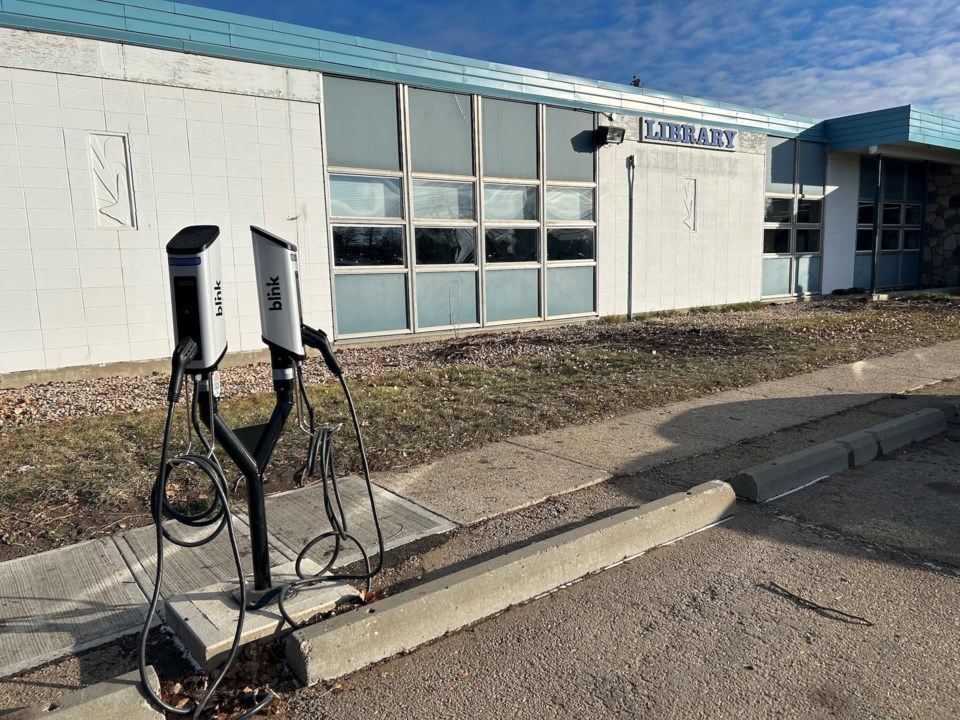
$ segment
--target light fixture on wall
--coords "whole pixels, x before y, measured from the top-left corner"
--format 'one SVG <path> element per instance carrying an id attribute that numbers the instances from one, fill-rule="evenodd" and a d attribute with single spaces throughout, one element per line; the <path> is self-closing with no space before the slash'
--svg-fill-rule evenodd
<path id="1" fill-rule="evenodd" d="M 624 141 L 625 133 L 625 128 L 614 126 L 599 126 L 595 132 L 595 138 L 597 147 L 608 145 L 616 145 L 620 144 Z"/>

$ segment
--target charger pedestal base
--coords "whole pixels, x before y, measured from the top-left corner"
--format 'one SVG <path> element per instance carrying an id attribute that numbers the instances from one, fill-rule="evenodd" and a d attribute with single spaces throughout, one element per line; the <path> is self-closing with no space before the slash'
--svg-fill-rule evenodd
<path id="1" fill-rule="evenodd" d="M 225 660 L 230 650 L 235 634 L 239 608 L 233 596 L 236 587 L 235 583 L 222 583 L 204 589 L 171 598 L 165 602 L 165 615 L 167 623 L 199 664 L 207 671 Z M 346 583 L 332 583 L 290 592 L 285 605 L 286 612 L 299 623 L 319 614 L 331 611 L 338 605 L 358 596 L 356 589 Z M 284 635 L 294 630 L 283 620 L 275 600 L 262 609 L 247 611 L 240 644 Z M 273 583 L 277 585 L 296 579 L 293 562 L 272 569 Z M 302 567 L 305 572 L 317 571 L 321 568 L 305 560 Z"/>

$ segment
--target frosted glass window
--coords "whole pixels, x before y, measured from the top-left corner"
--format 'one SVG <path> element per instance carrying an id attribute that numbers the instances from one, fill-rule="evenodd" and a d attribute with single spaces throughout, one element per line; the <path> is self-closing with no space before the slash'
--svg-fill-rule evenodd
<path id="1" fill-rule="evenodd" d="M 399 143 L 397 97 L 395 85 L 326 76 L 323 80 L 324 99 L 323 108 L 326 136 L 328 165 L 335 166 L 399 170 Z"/>
<path id="2" fill-rule="evenodd" d="M 549 261 L 593 260 L 594 256 L 594 230 L 590 228 L 581 228 L 577 229 L 548 229 L 547 246 L 547 256 Z"/>
<path id="3" fill-rule="evenodd" d="M 331 215 L 340 217 L 402 218 L 401 182 L 399 178 L 377 178 L 343 175 L 330 175 Z"/>
<path id="4" fill-rule="evenodd" d="M 333 231 L 335 265 L 340 266 L 364 266 L 403 265 L 403 244 L 404 234 L 402 227 L 362 227 L 334 226 Z"/>
<path id="5" fill-rule="evenodd" d="M 472 110 L 470 96 L 412 88 L 409 93 L 410 136 L 412 161 L 412 169 L 417 172 L 463 175 L 473 175 Z"/>
<path id="6" fill-rule="evenodd" d="M 799 141 L 799 163 L 798 174 L 799 190 L 800 194 L 819 195 L 824 195 L 826 160 L 826 146 L 818 143 Z"/>
<path id="7" fill-rule="evenodd" d="M 465 183 L 419 180 L 415 180 L 413 184 L 414 200 L 414 218 L 419 219 L 444 219 L 461 220 L 474 218 L 474 185 L 470 183 Z"/>
<path id="8" fill-rule="evenodd" d="M 767 137 L 767 150 L 765 159 L 766 169 L 766 192 L 793 193 L 794 187 L 795 145 L 794 140 L 772 137 Z"/>
<path id="9" fill-rule="evenodd" d="M 594 153 L 596 148 L 594 136 L 594 117 L 592 113 L 550 107 L 546 108 L 546 175 L 548 180 L 571 181 L 584 181 L 589 182 L 594 180 Z"/>
<path id="10" fill-rule="evenodd" d="M 525 269 L 489 270 L 485 272 L 486 297 L 486 319 L 491 322 L 535 318 L 539 316 L 539 270 L 535 268 Z"/>
<path id="11" fill-rule="evenodd" d="M 595 277 L 594 266 L 585 267 L 555 267 L 547 269 L 547 282 L 548 316 L 555 316 L 584 313 L 591 313 L 595 311 Z"/>
<path id="12" fill-rule="evenodd" d="M 548 187 L 546 191 L 546 208 L 547 220 L 564 221 L 589 221 L 594 219 L 594 190 L 590 188 L 574 188 Z"/>
<path id="13" fill-rule="evenodd" d="M 439 327 L 478 323 L 477 280 L 477 272 L 422 272 L 417 274 L 416 290 L 418 319 L 419 327 Z"/>
<path id="14" fill-rule="evenodd" d="M 405 273 L 338 274 L 334 280 L 336 303 L 337 329 L 340 334 L 369 333 L 408 329 L 406 282 Z"/>
<path id="15" fill-rule="evenodd" d="M 818 255 L 817 257 L 806 257 L 798 258 L 796 262 L 797 269 L 796 276 L 795 293 L 809 293 L 820 292 L 821 288 L 820 278 L 821 272 L 821 259 Z"/>
<path id="16" fill-rule="evenodd" d="M 472 264 L 476 262 L 476 230 L 471 228 L 417 228 L 415 232 L 416 258 L 418 264 Z"/>
<path id="17" fill-rule="evenodd" d="M 791 258 L 764 258 L 762 262 L 762 296 L 770 296 L 784 295 L 790 293 L 791 276 Z"/>
<path id="18" fill-rule="evenodd" d="M 483 171 L 485 176 L 524 179 L 534 179 L 538 177 L 537 162 L 537 130 L 536 107 L 530 104 L 482 98 L 483 147 Z"/>
<path id="19" fill-rule="evenodd" d="M 501 220 L 505 221 L 520 220 L 536 220 L 538 216 L 537 209 L 537 190 L 536 186 L 495 184 L 486 183 L 484 187 L 484 215 L 487 220 Z"/>

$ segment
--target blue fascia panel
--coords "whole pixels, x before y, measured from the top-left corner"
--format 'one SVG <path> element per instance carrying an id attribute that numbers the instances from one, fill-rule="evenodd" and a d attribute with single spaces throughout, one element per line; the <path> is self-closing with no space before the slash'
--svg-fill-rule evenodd
<path id="1" fill-rule="evenodd" d="M 445 83 L 444 87 L 448 89 L 455 87 L 459 89 L 466 87 L 462 74 L 451 72 L 429 70 L 402 62 L 397 65 L 397 73 L 409 77 L 419 78 L 419 80 L 410 84 L 421 85 L 433 85 L 438 81 Z M 431 82 L 424 82 L 427 78 Z"/>
<path id="2" fill-rule="evenodd" d="M 118 6 L 137 7 L 155 10 L 163 12 L 176 12 L 176 4 L 165 0 L 124 0 L 121 2 L 116 2 L 116 0 L 106 0 L 109 2 L 115 2 Z"/>
<path id="3" fill-rule="evenodd" d="M 495 63 L 476 59 L 462 58 L 446 53 L 435 51 L 429 51 L 427 54 L 429 58 L 437 61 L 446 62 L 467 67 L 472 67 L 486 69 L 495 69 Z"/>
<path id="4" fill-rule="evenodd" d="M 230 30 L 229 24 L 201 18 L 174 15 L 168 12 L 159 12 L 155 10 L 132 6 L 124 7 L 125 18 L 141 20 L 168 26 L 202 30 L 224 34 L 228 34 Z"/>
<path id="5" fill-rule="evenodd" d="M 228 34 L 218 33 L 185 27 L 174 27 L 170 25 L 134 19 L 126 19 L 126 29 L 134 32 L 163 37 L 174 37 L 184 40 L 193 40 L 210 44 L 229 46 L 230 38 Z"/>
<path id="6" fill-rule="evenodd" d="M 397 62 L 381 62 L 370 60 L 361 59 L 356 56 L 333 52 L 324 50 L 320 52 L 320 58 L 323 62 L 340 65 L 346 68 L 362 68 L 376 71 L 387 72 L 397 72 Z"/>
<path id="7" fill-rule="evenodd" d="M 396 60 L 400 65 L 408 68 L 420 68 L 436 72 L 457 75 L 462 79 L 464 75 L 464 68 L 449 63 L 441 62 L 428 58 L 399 55 Z"/>
<path id="8" fill-rule="evenodd" d="M 273 29 L 273 21 L 247 16 L 181 3 L 175 3 L 175 13 L 180 16 L 203 18 L 225 23 L 232 26 L 234 25 L 258 28 L 268 30 Z M 170 3 L 162 3 L 158 0 L 157 4 L 168 6 Z"/>
<path id="9" fill-rule="evenodd" d="M 22 4 L 31 6 L 42 5 L 62 9 L 66 8 L 81 11 L 109 15 L 124 16 L 124 7 L 113 2 L 98 0 L 21 0 Z M 7 5 L 12 6 L 18 4 L 7 0 Z"/>
<path id="10" fill-rule="evenodd" d="M 282 64 L 288 66 L 300 66 L 299 60 L 320 60 L 320 53 L 318 49 L 283 44 L 234 35 L 230 39 L 230 47 L 257 52 L 276 58 L 270 64 Z M 290 58 L 296 58 L 298 62 L 292 63 Z"/>
<path id="11" fill-rule="evenodd" d="M 273 44 L 279 47 L 295 47 L 306 48 L 320 52 L 320 43 L 318 39 L 292 35 L 271 30 L 259 28 L 230 25 L 230 31 L 232 36 Z"/>
<path id="12" fill-rule="evenodd" d="M 290 67 L 289 57 L 284 55 L 241 48 L 216 45 L 187 40 L 183 40 L 183 50 L 192 53 L 212 56 L 232 60 L 255 63 L 286 68 Z M 320 71 L 328 69 L 315 60 L 305 59 L 300 59 L 297 64 L 305 69 Z"/>
<path id="13" fill-rule="evenodd" d="M 88 32 L 96 32 L 99 27 L 118 31 L 125 28 L 123 15 L 93 11 L 88 11 L 33 2 L 26 0 L 5 0 L 4 12 L 19 14 L 28 24 L 30 19 L 34 17 L 60 21 L 66 23 L 75 23 L 86 26 Z M 70 32 L 68 27 L 65 31 Z"/>
<path id="14" fill-rule="evenodd" d="M 340 45 L 357 46 L 357 39 L 356 37 L 289 23 L 278 21 L 272 21 L 272 30 L 280 33 L 303 37 L 314 38 L 318 40 L 323 40 Z M 242 24 L 242 18 L 245 16 L 239 16 L 238 24 Z"/>
<path id="15" fill-rule="evenodd" d="M 319 48 L 321 53 L 325 55 L 329 53 L 346 56 L 353 58 L 352 63 L 359 66 L 364 66 L 368 63 L 389 63 L 396 64 L 402 57 L 394 53 L 365 49 L 355 46 L 329 43 L 324 41 L 319 41 Z"/>

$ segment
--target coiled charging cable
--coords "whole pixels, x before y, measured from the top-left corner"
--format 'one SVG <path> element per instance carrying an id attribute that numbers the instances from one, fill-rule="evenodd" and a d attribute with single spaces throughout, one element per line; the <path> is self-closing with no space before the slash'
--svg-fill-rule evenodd
<path id="1" fill-rule="evenodd" d="M 239 651 L 246 611 L 246 587 L 241 559 L 230 510 L 230 495 L 222 468 L 214 453 L 215 445 L 213 440 L 206 441 L 196 422 L 197 384 L 194 378 L 193 409 L 191 415 L 199 434 L 201 443 L 207 451 L 206 455 L 189 454 L 190 446 L 184 454 L 170 460 L 169 453 L 175 410 L 181 394 L 186 366 L 197 355 L 197 345 L 190 337 L 179 343 L 173 355 L 171 379 L 168 394 L 168 407 L 164 430 L 159 472 L 151 493 L 151 511 L 156 530 L 157 551 L 155 585 L 141 634 L 138 652 L 140 678 L 143 687 L 155 705 L 170 714 L 183 716 L 192 715 L 196 720 L 205 710 Z M 164 538 L 182 547 L 196 547 L 212 541 L 226 527 L 239 582 L 240 607 L 237 625 L 231 649 L 218 675 L 194 708 L 177 708 L 166 703 L 155 693 L 146 676 L 146 656 L 148 633 L 159 600 L 164 569 Z M 193 514 L 183 513 L 172 507 L 167 498 L 167 485 L 171 471 L 184 466 L 194 467 L 208 479 L 217 498 L 206 510 Z M 219 522 L 217 528 L 200 540 L 186 541 L 172 536 L 163 525 L 164 514 L 190 527 L 209 526 Z M 268 688 L 267 696 L 237 719 L 243 720 L 259 713 L 274 701 L 276 695 Z"/>

